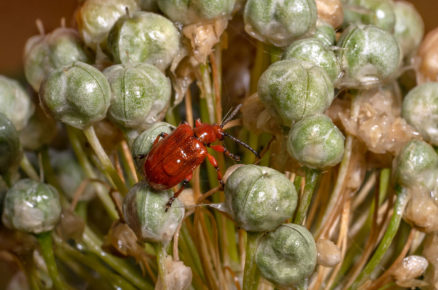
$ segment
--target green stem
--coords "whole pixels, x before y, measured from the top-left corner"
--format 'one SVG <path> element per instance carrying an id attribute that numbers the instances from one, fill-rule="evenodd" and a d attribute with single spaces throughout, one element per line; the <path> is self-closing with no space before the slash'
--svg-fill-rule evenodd
<path id="1" fill-rule="evenodd" d="M 260 136 L 251 131 L 249 131 L 248 134 L 249 134 L 248 141 L 248 145 L 257 151 L 258 145 L 258 137 Z M 254 163 L 256 156 L 250 151 L 245 149 L 243 156 L 243 160 L 242 158 L 244 164 L 249 164 Z"/>
<path id="2" fill-rule="evenodd" d="M 58 272 L 58 269 L 55 260 L 53 252 L 52 233 L 50 230 L 49 232 L 41 233 L 36 236 L 40 246 L 41 252 L 47 267 L 48 272 L 55 288 L 61 290 L 70 289 L 70 287 L 65 284 Z"/>
<path id="3" fill-rule="evenodd" d="M 20 259 L 24 262 L 22 263 L 24 270 L 29 286 L 31 290 L 38 290 L 40 289 L 39 282 L 35 265 L 32 254 L 26 254 Z"/>
<path id="4" fill-rule="evenodd" d="M 262 235 L 262 233 L 251 232 L 247 232 L 246 255 L 244 272 L 243 285 L 243 290 L 257 290 L 259 281 L 260 275 L 259 271 L 255 262 L 255 255 L 259 239 Z"/>
<path id="5" fill-rule="evenodd" d="M 159 279 L 161 283 L 161 288 L 159 289 L 165 290 L 169 289 L 166 280 L 166 258 L 167 254 L 166 249 L 163 243 L 159 242 L 158 244 L 157 242 L 155 249 L 156 249 L 156 253 L 157 263 L 158 267 Z"/>
<path id="6" fill-rule="evenodd" d="M 82 147 L 81 143 L 75 130 L 78 130 L 67 125 L 67 131 L 70 142 L 71 145 L 80 165 L 82 168 L 86 176 L 90 179 L 97 179 L 97 175 L 94 170 L 89 161 Z M 108 194 L 108 191 L 100 184 L 93 182 L 97 195 L 102 203 L 107 212 L 112 219 L 115 220 L 119 218 L 111 199 Z"/>
<path id="7" fill-rule="evenodd" d="M 36 171 L 33 167 L 26 155 L 24 153 L 21 161 L 20 166 L 25 173 L 32 179 L 36 181 L 39 181 L 39 177 L 37 172 Z"/>
<path id="8" fill-rule="evenodd" d="M 153 286 L 151 285 L 141 277 L 136 269 L 132 268 L 130 264 L 126 261 L 115 257 L 106 253 L 101 249 L 102 243 L 92 230 L 86 225 L 83 235 L 83 241 L 89 250 L 93 253 L 98 256 L 106 263 L 122 276 L 133 284 L 137 287 L 141 289 L 153 289 Z"/>
<path id="9" fill-rule="evenodd" d="M 111 177 L 112 182 L 118 191 L 124 196 L 125 196 L 128 190 L 126 186 L 119 176 L 111 161 L 101 145 L 97 137 L 93 126 L 89 126 L 83 130 L 83 132 L 94 151 L 97 157 L 101 163 L 105 172 Z"/>
<path id="10" fill-rule="evenodd" d="M 122 164 L 127 176 L 129 186 L 131 187 L 132 186 L 136 183 L 133 173 L 130 168 L 129 163 L 123 151 L 122 145 L 120 145 L 118 149 L 119 153 L 119 154 L 121 157 Z"/>
<path id="11" fill-rule="evenodd" d="M 188 254 L 190 254 L 196 267 L 197 271 L 200 275 L 204 282 L 205 280 L 205 276 L 202 265 L 197 248 L 193 241 L 187 228 L 184 224 L 181 228 L 181 233 L 182 239 L 185 243 L 189 249 Z"/>
<path id="12" fill-rule="evenodd" d="M 213 124 L 215 120 L 214 105 L 214 97 L 211 84 L 211 80 L 209 70 L 209 66 L 206 64 L 200 64 L 202 88 L 203 96 L 204 97 L 202 98 L 206 100 L 208 116 L 208 123 L 209 123 Z"/>
<path id="13" fill-rule="evenodd" d="M 392 243 L 393 239 L 397 232 L 402 218 L 405 207 L 408 201 L 408 193 L 407 189 L 399 186 L 397 186 L 396 191 L 397 195 L 392 217 L 381 241 L 373 256 L 360 274 L 350 288 L 353 289 L 357 289 L 372 273 L 382 260 L 383 257 Z"/>
<path id="14" fill-rule="evenodd" d="M 321 171 L 308 168 L 304 168 L 306 174 L 304 191 L 300 199 L 299 204 L 298 210 L 295 218 L 293 223 L 299 224 L 303 224 L 307 214 L 308 209 L 312 199 L 313 194 L 318 188 L 321 177 Z"/>

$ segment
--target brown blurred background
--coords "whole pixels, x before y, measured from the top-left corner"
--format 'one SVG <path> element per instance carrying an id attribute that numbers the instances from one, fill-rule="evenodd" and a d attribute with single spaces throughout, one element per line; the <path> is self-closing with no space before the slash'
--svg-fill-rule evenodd
<path id="1" fill-rule="evenodd" d="M 72 23 L 74 10 L 79 0 L 0 0 L 0 36 L 2 40 L 0 47 L 0 74 L 18 78 L 22 77 L 22 57 L 24 44 L 29 37 L 38 33 L 35 25 L 35 21 L 38 17 L 43 21 L 46 31 L 50 31 L 59 25 L 61 17 L 65 17 L 68 25 Z M 426 32 L 438 26 L 438 18 L 436 13 L 438 6 L 438 1 L 434 0 L 410 0 L 421 13 L 425 22 Z"/>

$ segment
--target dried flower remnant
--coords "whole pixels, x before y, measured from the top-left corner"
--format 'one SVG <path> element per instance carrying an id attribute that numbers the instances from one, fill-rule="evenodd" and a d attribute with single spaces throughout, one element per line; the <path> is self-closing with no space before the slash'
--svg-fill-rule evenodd
<path id="1" fill-rule="evenodd" d="M 432 81 L 438 81 L 438 28 L 437 28 L 427 33 L 427 34 L 421 43 L 418 52 L 418 59 L 416 64 L 417 68 L 417 73 L 418 83 L 424 83 Z"/>
<path id="2" fill-rule="evenodd" d="M 414 279 L 424 274 L 429 264 L 425 257 L 415 255 L 411 255 L 404 258 L 402 262 L 394 271 L 392 275 L 398 286 L 410 288 L 427 286 L 427 283 L 423 281 Z"/>
<path id="3" fill-rule="evenodd" d="M 257 133 L 267 132 L 275 134 L 283 133 L 282 132 L 279 121 L 269 112 L 265 105 L 260 99 L 257 94 L 253 94 L 245 99 L 241 110 L 242 114 L 243 125 L 247 128 Z"/>
<path id="4" fill-rule="evenodd" d="M 183 290 L 190 289 L 191 284 L 192 280 L 192 271 L 190 267 L 185 266 L 183 262 L 173 260 L 171 256 L 167 256 L 165 260 L 166 269 L 165 276 L 166 283 L 168 287 L 166 288 L 162 285 L 161 280 L 158 280 L 155 289 L 158 290 Z"/>
<path id="5" fill-rule="evenodd" d="M 341 252 L 339 248 L 330 240 L 324 239 L 319 239 L 316 244 L 317 250 L 317 264 L 320 265 L 328 267 L 333 267 L 337 265 L 341 260 Z"/>
<path id="6" fill-rule="evenodd" d="M 421 231 L 428 233 L 438 232 L 438 205 L 430 196 L 429 190 L 423 186 L 417 185 L 418 186 L 413 186 L 409 189 L 410 193 L 410 199 L 407 205 L 406 209 L 404 213 L 404 219 L 408 222 L 413 224 L 417 228 Z"/>
<path id="7" fill-rule="evenodd" d="M 340 27 L 338 26 L 342 25 L 344 19 L 344 15 L 343 8 L 341 0 L 316 0 L 318 19 L 324 21 L 328 23 L 335 28 Z"/>
<path id="8" fill-rule="evenodd" d="M 429 284 L 432 289 L 438 289 L 438 233 L 433 233 L 427 235 L 425 240 L 423 249 L 422 254 L 428 261 L 430 266 L 427 270 L 425 276 L 425 281 Z"/>
<path id="9" fill-rule="evenodd" d="M 419 135 L 414 130 L 400 115 L 400 108 L 392 92 L 386 89 L 375 89 L 361 92 L 354 100 L 354 106 L 358 108 L 358 112 L 355 116 L 351 117 L 351 110 L 348 102 L 337 100 L 334 105 L 330 108 L 330 115 L 335 119 L 339 118 L 343 126 L 347 132 L 365 143 L 368 149 L 373 152 L 381 154 L 389 152 L 395 155 L 406 142 Z"/>

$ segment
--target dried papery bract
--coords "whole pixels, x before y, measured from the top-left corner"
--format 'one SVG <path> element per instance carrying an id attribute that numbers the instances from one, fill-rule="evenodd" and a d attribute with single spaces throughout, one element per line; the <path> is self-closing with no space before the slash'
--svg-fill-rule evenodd
<path id="1" fill-rule="evenodd" d="M 437 28 L 427 33 L 424 39 L 421 43 L 418 51 L 417 70 L 417 78 L 419 83 L 421 83 L 438 81 L 438 28 Z"/>
<path id="2" fill-rule="evenodd" d="M 424 139 L 434 145 L 438 145 L 438 126 L 437 122 L 438 118 L 438 82 L 431 82 L 429 83 L 421 84 L 410 91 L 403 100 L 402 115 L 405 120 L 413 127 L 420 132 Z"/>
<path id="3" fill-rule="evenodd" d="M 133 13 L 139 9 L 137 0 L 85 0 L 75 14 L 78 27 L 78 29 L 84 42 L 90 47 L 96 50 L 97 47 L 105 43 L 109 32 L 117 20 L 121 17 L 125 15 L 127 10 L 131 13 Z"/>
<path id="4" fill-rule="evenodd" d="M 140 168 L 144 160 L 141 159 L 140 156 L 146 156 L 152 147 L 153 144 L 157 137 L 162 133 L 170 134 L 174 128 L 171 124 L 163 122 L 157 122 L 141 133 L 135 138 L 131 147 L 131 152 L 134 159 L 138 168 Z"/>
<path id="5" fill-rule="evenodd" d="M 335 28 L 339 27 L 343 23 L 344 19 L 344 15 L 343 8 L 341 0 L 316 0 L 317 11 L 318 19 L 324 21 L 328 23 Z"/>
<path id="6" fill-rule="evenodd" d="M 169 20 L 161 15 L 149 12 L 135 12 L 128 16 L 121 17 L 114 25 L 108 35 L 108 48 L 111 53 L 114 62 L 125 64 L 148 63 L 156 66 L 164 71 L 172 62 L 179 52 L 180 46 L 180 34 L 174 24 Z"/>
<path id="7" fill-rule="evenodd" d="M 433 233 L 438 231 L 438 221 L 436 218 L 438 215 L 438 205 L 430 196 L 428 188 L 427 188 L 420 184 L 410 187 L 410 199 L 407 205 L 406 209 L 404 213 L 404 219 L 408 222 L 413 224 L 417 228 L 421 231 L 428 233 Z"/>
<path id="8" fill-rule="evenodd" d="M 183 262 L 173 260 L 171 256 L 167 256 L 164 262 L 166 267 L 165 278 L 166 284 L 171 287 L 167 289 L 178 290 L 183 290 L 190 289 L 191 284 L 192 280 L 192 268 L 185 266 Z M 155 290 L 165 290 L 166 288 L 163 286 L 161 280 L 158 280 L 155 286 Z"/>
<path id="9" fill-rule="evenodd" d="M 41 83 L 48 77 L 50 73 L 60 68 L 71 64 L 76 61 L 88 63 L 92 63 L 92 57 L 89 52 L 85 49 L 84 45 L 81 40 L 77 31 L 73 29 L 63 27 L 59 27 L 49 34 L 33 36 L 26 43 L 24 55 L 24 70 L 27 81 L 31 84 L 35 91 L 39 91 Z"/>
<path id="10" fill-rule="evenodd" d="M 341 260 L 341 250 L 330 240 L 324 239 L 320 239 L 316 242 L 317 252 L 317 264 L 320 265 L 327 267 L 333 267 L 337 265 Z"/>
<path id="11" fill-rule="evenodd" d="M 286 219 L 291 217 L 297 205 L 297 194 L 293 183 L 289 180 L 281 173 L 273 169 L 266 167 L 254 165 L 245 165 L 236 169 L 228 178 L 225 187 L 226 205 L 236 223 L 241 227 L 247 231 L 251 231 L 260 232 L 272 230 L 281 224 Z"/>
<path id="12" fill-rule="evenodd" d="M 27 125 L 19 132 L 20 136 L 20 141 L 24 149 L 29 150 L 36 150 L 40 149 L 45 145 L 49 145 L 53 141 L 60 129 L 57 122 L 49 115 L 44 112 L 40 106 L 36 106 L 35 111 L 32 115 L 28 121 Z"/>
<path id="13" fill-rule="evenodd" d="M 284 1 L 278 0 L 268 1 L 250 0 L 246 2 L 244 13 L 245 29 L 247 33 L 261 41 L 270 43 L 276 46 L 283 47 L 289 45 L 295 40 L 309 32 L 315 27 L 317 16 L 317 8 L 314 0 L 298 0 Z"/>
<path id="14" fill-rule="evenodd" d="M 281 120 L 283 125 L 289 127 L 295 122 L 305 117 L 324 112 L 330 105 L 334 97 L 334 91 L 332 82 L 326 72 L 321 68 L 311 63 L 299 60 L 282 60 L 274 63 L 263 73 L 258 82 L 258 95 L 274 116 Z"/>
<path id="15" fill-rule="evenodd" d="M 317 260 L 317 248 L 313 236 L 305 227 L 294 224 L 283 224 L 274 231 L 262 238 L 257 248 L 256 255 L 256 263 L 263 277 L 277 285 L 286 286 L 295 286 L 297 287 L 305 285 L 308 277 L 313 273 Z"/>
<path id="16" fill-rule="evenodd" d="M 414 279 L 420 276 L 424 273 L 429 264 L 425 258 L 421 256 L 411 255 L 404 258 L 402 262 L 394 271 L 392 275 L 398 285 L 402 287 L 415 287 L 428 286 L 424 281 L 416 280 Z"/>
<path id="17" fill-rule="evenodd" d="M 54 118 L 60 121 L 76 128 L 83 129 L 105 118 L 110 102 L 110 98 L 111 92 L 109 83 L 103 74 L 93 67 L 87 64 L 79 62 L 75 62 L 69 66 L 57 70 L 51 74 L 41 87 L 40 94 L 40 99 L 46 110 L 51 113 Z"/>
<path id="18" fill-rule="evenodd" d="M 256 133 L 267 132 L 274 134 L 281 134 L 282 132 L 280 121 L 271 114 L 264 103 L 260 99 L 257 94 L 253 94 L 245 99 L 241 111 L 242 115 L 243 125 L 247 128 Z"/>
<path id="19" fill-rule="evenodd" d="M 159 69 L 152 65 L 144 63 L 133 65 L 114 65 L 105 69 L 103 73 L 107 78 L 111 87 L 112 94 L 111 103 L 108 113 L 110 119 L 118 125 L 124 128 L 131 129 L 143 129 L 153 124 L 162 118 L 170 101 L 171 93 L 171 86 L 170 81 Z"/>
<path id="20" fill-rule="evenodd" d="M 34 105 L 31 100 L 30 97 L 17 81 L 0 75 L 0 113 L 4 114 L 12 123 L 18 131 L 22 130 L 27 124 L 29 119 L 32 115 L 34 111 Z"/>
<path id="21" fill-rule="evenodd" d="M 396 38 L 400 45 L 402 52 L 405 57 L 412 55 L 416 50 L 420 44 L 424 34 L 424 24 L 421 16 L 415 8 L 414 5 L 409 2 L 405 1 L 395 1 L 393 5 L 396 19 L 394 30 L 394 34 Z"/>
<path id="22" fill-rule="evenodd" d="M 344 21 L 347 25 L 352 24 L 365 24 L 374 25 L 389 32 L 393 32 L 396 20 L 394 11 L 393 2 L 392 0 L 346 0 L 344 4 Z"/>
<path id="23" fill-rule="evenodd" d="M 363 87 L 368 88 L 379 86 L 382 82 L 387 81 L 397 76 L 398 70 L 401 63 L 401 54 L 399 44 L 392 34 L 384 30 L 372 25 L 361 25 L 357 26 L 353 25 L 344 31 L 338 43 L 339 48 L 338 55 L 342 70 L 344 73 L 343 79 L 338 82 L 338 86 L 343 87 L 359 88 Z"/>
<path id="24" fill-rule="evenodd" d="M 330 114 L 337 114 L 343 126 L 348 133 L 356 137 L 366 144 L 368 150 L 375 153 L 380 154 L 390 153 L 396 155 L 400 150 L 402 146 L 411 139 L 419 136 L 414 130 L 400 115 L 400 106 L 391 90 L 383 88 L 378 89 L 360 91 L 353 100 L 354 106 L 358 108 L 358 111 L 354 118 L 351 117 L 351 111 L 350 106 L 346 107 L 342 106 L 341 101 L 336 102 L 339 109 L 336 113 L 333 105 L 330 109 Z"/>

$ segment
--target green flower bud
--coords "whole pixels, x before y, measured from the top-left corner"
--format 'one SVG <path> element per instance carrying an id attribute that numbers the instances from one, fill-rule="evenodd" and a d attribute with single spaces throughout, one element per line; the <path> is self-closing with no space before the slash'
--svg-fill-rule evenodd
<path id="1" fill-rule="evenodd" d="M 404 146 L 397 157 L 397 162 L 396 173 L 397 179 L 402 185 L 409 186 L 415 183 L 420 180 L 424 172 L 430 171 L 430 170 L 438 168 L 438 156 L 432 146 L 427 143 L 423 141 L 417 140 L 412 140 Z"/>
<path id="2" fill-rule="evenodd" d="M 34 111 L 34 106 L 29 96 L 26 91 L 22 88 L 18 82 L 14 80 L 0 75 L 0 113 L 3 113 L 13 124 L 18 131 L 22 130 L 26 125 L 29 119 Z"/>
<path id="3" fill-rule="evenodd" d="M 397 72 L 401 62 L 401 52 L 397 41 L 390 33 L 374 26 L 352 26 L 343 33 L 339 42 L 339 57 L 343 71 L 345 72 L 345 86 L 348 87 L 362 85 L 367 86 L 378 85 L 382 81 L 391 77 Z"/>
<path id="4" fill-rule="evenodd" d="M 346 0 L 344 6 L 344 23 L 349 24 L 368 24 L 376 26 L 387 31 L 392 32 L 396 21 L 394 10 L 393 2 L 389 0 Z"/>
<path id="5" fill-rule="evenodd" d="M 3 224 L 9 228 L 31 233 L 38 234 L 44 232 L 51 231 L 55 226 L 59 220 L 61 212 L 61 206 L 58 192 L 50 185 L 28 179 L 24 179 L 19 181 L 10 188 L 6 195 L 4 202 L 4 208 L 2 218 Z"/>
<path id="6" fill-rule="evenodd" d="M 46 109 L 51 112 L 54 118 L 76 128 L 83 129 L 104 118 L 110 104 L 110 87 L 108 82 L 104 75 L 97 69 L 87 64 L 79 62 L 76 62 L 68 66 L 53 72 L 41 86 L 40 95 L 41 101 Z"/>
<path id="7" fill-rule="evenodd" d="M 76 160 L 72 153 L 68 151 L 63 152 L 59 152 L 52 150 L 50 152 L 50 157 L 51 165 L 54 171 L 54 174 L 57 179 L 62 190 L 70 199 L 73 199 L 75 193 L 78 188 L 82 182 L 86 177 L 84 172 L 79 164 Z M 82 193 L 79 200 L 84 201 L 88 201 L 94 197 L 94 191 L 92 187 L 88 185 Z"/>
<path id="8" fill-rule="evenodd" d="M 236 223 L 247 231 L 253 231 L 257 232 L 273 230 L 287 219 L 291 217 L 297 205 L 297 194 L 293 183 L 281 173 L 268 167 L 253 165 L 245 165 L 238 168 L 228 177 L 225 187 L 226 205 L 230 211 Z"/>
<path id="9" fill-rule="evenodd" d="M 302 36 L 311 30 L 315 26 L 317 18 L 317 8 L 314 0 L 291 0 L 287 1 L 279 0 L 262 1 L 258 0 L 248 0 L 245 7 L 244 14 L 245 29 L 247 33 L 263 42 L 269 42 L 276 46 L 283 47 L 292 43 L 292 41 Z"/>
<path id="10" fill-rule="evenodd" d="M 332 82 L 329 77 L 323 69 L 310 63 L 297 60 L 284 60 L 272 64 L 261 76 L 258 83 L 258 94 L 260 98 L 275 115 L 279 116 L 285 126 L 291 126 L 292 123 L 310 115 L 324 112 L 330 105 L 334 97 L 334 90 Z"/>
<path id="11" fill-rule="evenodd" d="M 181 202 L 177 198 L 167 212 L 165 209 L 169 198 L 173 196 L 173 190 L 160 191 L 156 191 L 149 187 L 148 183 L 138 183 L 130 190 L 125 198 L 123 206 L 123 210 L 126 221 L 140 239 L 147 241 L 161 242 L 166 243 L 170 241 L 182 219 L 183 219 L 185 210 Z"/>
<path id="12" fill-rule="evenodd" d="M 24 70 L 27 80 L 37 92 L 38 91 L 42 82 L 47 78 L 49 74 L 55 70 L 68 65 L 76 61 L 80 61 L 88 63 L 91 62 L 91 57 L 84 48 L 82 43 L 76 30 L 62 27 L 55 30 L 51 33 L 47 35 L 39 35 L 31 37 L 26 43 L 24 57 Z"/>
<path id="13" fill-rule="evenodd" d="M 14 126 L 8 118 L 4 114 L 0 113 L 0 175 L 7 174 L 10 170 L 17 169 L 22 157 L 22 153 L 20 144 L 18 134 Z"/>
<path id="14" fill-rule="evenodd" d="M 428 141 L 434 145 L 438 145 L 438 126 L 436 120 L 438 117 L 438 82 L 432 82 L 419 85 L 410 91 L 403 100 L 402 113 L 403 118 L 412 126 Z"/>
<path id="15" fill-rule="evenodd" d="M 179 51 L 180 45 L 180 34 L 172 22 L 160 15 L 148 12 L 136 12 L 130 17 L 123 17 L 114 25 L 109 34 L 108 39 L 108 47 L 115 62 L 124 64 L 129 63 L 138 63 L 145 62 L 155 65 L 163 70 L 167 68 Z"/>
<path id="16" fill-rule="evenodd" d="M 337 79 L 340 73 L 340 68 L 335 53 L 326 46 L 319 40 L 315 38 L 309 38 L 305 39 L 299 40 L 291 44 L 285 51 L 281 59 L 297 59 L 309 62 L 324 69 L 327 74 L 333 82 Z"/>
<path id="17" fill-rule="evenodd" d="M 140 135 L 136 137 L 131 147 L 131 152 L 134 157 L 143 155 L 147 155 L 151 149 L 155 140 L 160 133 L 165 133 L 170 134 L 174 128 L 172 125 L 164 122 L 157 122 L 149 128 L 141 133 Z M 142 160 L 136 160 L 136 164 L 139 169 L 142 164 Z"/>
<path id="18" fill-rule="evenodd" d="M 29 120 L 27 126 L 19 132 L 20 141 L 24 149 L 33 151 L 41 148 L 42 146 L 50 144 L 55 137 L 58 130 L 56 121 L 44 112 L 40 106 L 36 106 L 35 112 L 34 113 Z"/>
<path id="19" fill-rule="evenodd" d="M 344 148 L 344 136 L 340 131 L 333 123 L 329 117 L 318 113 L 317 115 L 309 116 L 296 123 L 289 133 L 287 143 L 287 149 L 290 155 L 296 159 L 301 164 L 309 168 L 315 168 L 320 169 L 336 165 L 340 162 L 343 156 Z"/>
<path id="20" fill-rule="evenodd" d="M 139 9 L 137 0 L 86 0 L 78 10 L 76 14 L 76 20 L 78 25 L 78 29 L 82 37 L 86 44 L 94 49 L 102 43 L 106 41 L 109 32 L 117 20 L 122 16 L 126 15 L 128 9 L 129 13 L 133 13 Z"/>
<path id="21" fill-rule="evenodd" d="M 317 260 L 317 251 L 315 241 L 311 233 L 305 227 L 294 224 L 283 224 L 273 232 L 266 235 L 259 243 L 256 253 L 256 263 L 263 277 L 276 284 L 284 286 L 301 286 L 305 281 L 313 272 L 315 268 Z"/>
<path id="22" fill-rule="evenodd" d="M 336 32 L 334 28 L 329 23 L 321 21 L 317 21 L 316 29 L 313 36 L 321 41 L 324 45 L 328 46 L 332 46 L 335 44 L 336 40 Z"/>
<path id="23" fill-rule="evenodd" d="M 159 6 L 166 16 L 175 22 L 179 22 L 185 25 L 221 17 L 230 15 L 235 5 L 236 0 L 183 0 L 185 1 L 177 0 L 157 0 Z"/>
<path id="24" fill-rule="evenodd" d="M 417 49 L 423 37 L 424 33 L 424 24 L 420 14 L 419 14 L 415 8 L 411 3 L 403 1 L 395 1 L 394 4 L 394 10 L 396 18 L 395 26 L 394 31 L 394 35 L 399 43 L 404 56 L 408 56 Z"/>
<path id="25" fill-rule="evenodd" d="M 141 9 L 141 10 L 148 11 L 154 11 L 158 10 L 158 7 L 157 0 L 139 0 L 139 5 Z"/>
<path id="26" fill-rule="evenodd" d="M 129 128 L 143 128 L 154 123 L 163 116 L 170 100 L 171 94 L 171 85 L 170 81 L 159 69 L 152 65 L 148 64 L 137 64 L 135 65 L 114 65 L 105 69 L 103 73 L 107 78 L 110 84 L 112 92 L 111 104 L 108 112 L 109 116 L 114 122 L 122 127 Z"/>

